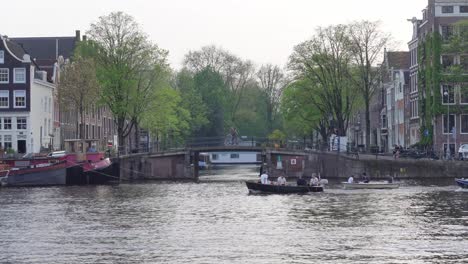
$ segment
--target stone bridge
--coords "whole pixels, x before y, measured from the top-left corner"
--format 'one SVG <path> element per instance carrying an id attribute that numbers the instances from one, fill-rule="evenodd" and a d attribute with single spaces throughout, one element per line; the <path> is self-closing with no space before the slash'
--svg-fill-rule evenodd
<path id="1" fill-rule="evenodd" d="M 230 146 L 221 146 L 217 147 L 202 147 L 154 153 L 135 154 L 120 157 L 120 173 L 122 181 L 131 180 L 198 180 L 198 168 L 199 152 L 222 152 L 249 151 L 261 153 L 262 159 L 262 164 L 272 178 L 277 177 L 280 173 L 290 177 L 297 177 L 301 176 L 310 177 L 313 172 L 320 173 L 322 177 L 340 179 L 346 179 L 350 174 L 359 175 L 364 171 L 374 179 L 385 178 L 389 175 L 396 176 L 400 178 L 431 178 L 435 179 L 446 178 L 468 178 L 468 161 L 451 161 L 429 160 L 400 159 L 396 160 L 388 157 L 370 156 L 363 155 L 359 157 L 329 152 L 310 152 L 260 147 Z"/>
<path id="2" fill-rule="evenodd" d="M 260 153 L 262 158 L 262 166 L 267 169 L 268 173 L 273 177 L 277 176 L 280 172 L 290 176 L 298 176 L 303 175 L 306 170 L 306 163 L 309 154 L 305 152 L 281 149 L 276 149 L 254 146 L 209 146 L 207 147 L 198 147 L 153 153 L 147 153 L 133 154 L 120 157 L 120 174 L 122 180 L 197 180 L 199 173 L 198 168 L 199 154 L 203 152 L 253 152 Z"/>

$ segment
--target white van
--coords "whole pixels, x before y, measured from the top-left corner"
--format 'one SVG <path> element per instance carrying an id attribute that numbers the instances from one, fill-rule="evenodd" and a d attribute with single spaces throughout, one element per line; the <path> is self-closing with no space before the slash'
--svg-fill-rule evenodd
<path id="1" fill-rule="evenodd" d="M 464 144 L 460 145 L 458 152 L 459 158 L 459 159 L 463 160 L 468 159 L 468 144 Z"/>
<path id="2" fill-rule="evenodd" d="M 51 152 L 47 154 L 47 157 L 62 157 L 66 155 L 66 151 L 53 151 L 55 152 Z"/>

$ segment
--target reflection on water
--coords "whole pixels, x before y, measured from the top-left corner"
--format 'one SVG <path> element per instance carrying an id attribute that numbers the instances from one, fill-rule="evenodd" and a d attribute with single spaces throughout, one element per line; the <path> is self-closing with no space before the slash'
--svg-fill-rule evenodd
<path id="1" fill-rule="evenodd" d="M 468 262 L 468 192 L 460 190 L 453 184 L 402 182 L 402 188 L 394 190 L 343 190 L 338 182 L 332 182 L 325 192 L 302 195 L 249 195 L 243 181 L 258 178 L 258 167 L 229 167 L 203 172 L 199 183 L 170 183 L 122 184 L 118 186 L 87 186 L 40 188 L 0 188 L 0 263 L 459 263 Z"/>

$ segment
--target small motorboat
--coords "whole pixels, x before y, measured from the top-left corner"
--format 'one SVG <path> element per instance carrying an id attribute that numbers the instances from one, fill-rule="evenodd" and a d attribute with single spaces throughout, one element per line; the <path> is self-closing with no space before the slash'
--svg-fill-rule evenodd
<path id="1" fill-rule="evenodd" d="M 462 178 L 460 179 L 455 179 L 456 183 L 462 188 L 468 188 L 468 179 Z"/>
<path id="2" fill-rule="evenodd" d="M 399 184 L 398 183 L 380 182 L 376 182 L 366 183 L 362 182 L 354 183 L 343 182 L 344 189 L 394 189 L 399 188 Z"/>
<path id="3" fill-rule="evenodd" d="M 319 192 L 323 192 L 323 187 L 321 186 L 308 186 L 286 185 L 263 184 L 262 184 L 255 181 L 246 181 L 247 188 L 249 189 L 249 192 L 254 193 L 274 193 L 281 194 L 300 193 Z"/>

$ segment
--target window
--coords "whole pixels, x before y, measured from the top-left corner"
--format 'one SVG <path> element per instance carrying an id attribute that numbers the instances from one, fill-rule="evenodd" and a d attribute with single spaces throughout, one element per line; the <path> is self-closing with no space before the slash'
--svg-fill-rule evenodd
<path id="1" fill-rule="evenodd" d="M 468 104 L 468 83 L 465 83 L 460 86 L 460 103 L 463 104 Z"/>
<path id="2" fill-rule="evenodd" d="M 443 124 L 442 122 L 443 128 L 443 133 L 446 134 L 451 134 L 453 131 L 454 126 L 455 128 L 455 115 L 451 114 L 450 116 L 449 114 L 449 123 L 447 128 L 447 115 L 443 115 Z M 449 131 L 451 132 L 448 132 Z"/>
<path id="3" fill-rule="evenodd" d="M 443 104 L 454 104 L 455 100 L 455 97 L 454 86 L 450 84 L 443 84 L 441 89 L 442 101 Z"/>
<path id="4" fill-rule="evenodd" d="M 18 90 L 14 91 L 14 107 L 17 108 L 25 108 L 26 106 L 26 91 L 22 90 Z"/>
<path id="5" fill-rule="evenodd" d="M 7 117 L 3 118 L 3 129 L 7 130 L 11 130 L 12 128 L 12 121 L 11 117 Z"/>
<path id="6" fill-rule="evenodd" d="M 26 83 L 26 69 L 24 68 L 14 68 L 14 83 Z"/>
<path id="7" fill-rule="evenodd" d="M 0 83 L 9 83 L 9 69 L 7 68 L 1 68 L 0 71 Z"/>
<path id="8" fill-rule="evenodd" d="M 217 154 L 212 154 L 212 160 L 218 160 L 219 159 L 219 155 Z"/>
<path id="9" fill-rule="evenodd" d="M 0 50 L 0 63 L 3 64 L 4 62 L 4 51 L 2 50 Z"/>
<path id="10" fill-rule="evenodd" d="M 8 108 L 9 106 L 9 91 L 2 90 L 4 91 L 0 91 L 0 108 Z"/>
<path id="11" fill-rule="evenodd" d="M 17 129 L 20 130 L 26 130 L 27 128 L 27 119 L 24 117 L 17 117 Z"/>
<path id="12" fill-rule="evenodd" d="M 51 103 L 51 99 L 49 96 L 48 101 L 49 107 L 49 111 L 47 112 L 51 113 L 52 111 Z"/>
<path id="13" fill-rule="evenodd" d="M 461 114 L 460 117 L 460 131 L 461 133 L 465 133 L 468 134 L 468 114 Z"/>
<path id="14" fill-rule="evenodd" d="M 231 159 L 239 159 L 239 154 L 237 153 L 231 153 L 230 156 Z"/>
<path id="15" fill-rule="evenodd" d="M 453 6 L 442 6 L 442 13 L 453 13 L 454 11 L 454 10 Z"/>
<path id="16" fill-rule="evenodd" d="M 454 63 L 454 56 L 452 55 L 442 55 L 441 58 L 442 67 L 444 70 L 448 70 Z"/>
<path id="17" fill-rule="evenodd" d="M 382 118 L 381 122 L 382 124 L 381 128 L 387 128 L 387 118 L 385 114 L 382 114 Z"/>
<path id="18" fill-rule="evenodd" d="M 10 135 L 4 135 L 4 148 L 5 150 L 12 149 L 12 136 Z"/>
<path id="19" fill-rule="evenodd" d="M 468 6 L 460 6 L 460 13 L 468 13 Z"/>
<path id="20" fill-rule="evenodd" d="M 460 64 L 463 70 L 464 69 L 466 71 L 468 71 L 468 55 L 460 55 Z"/>
<path id="21" fill-rule="evenodd" d="M 450 25 L 442 25 L 441 28 L 441 32 L 443 40 L 449 40 L 449 39 L 453 34 L 453 27 Z"/>

